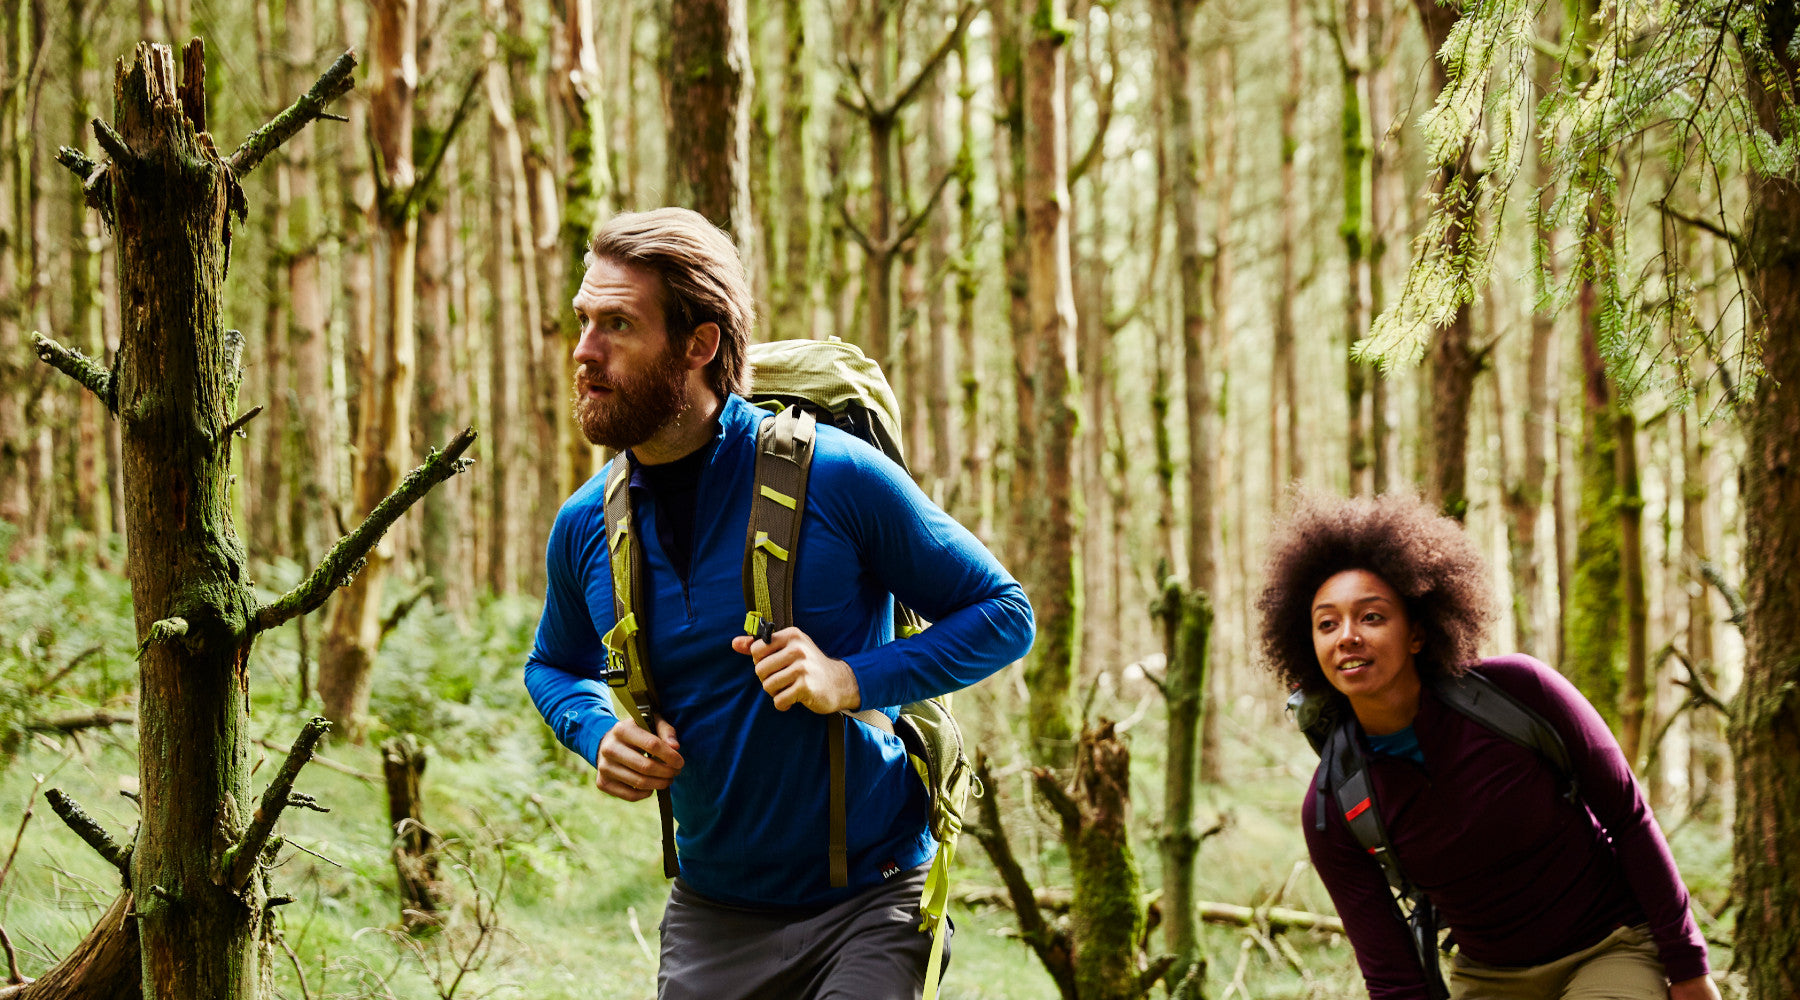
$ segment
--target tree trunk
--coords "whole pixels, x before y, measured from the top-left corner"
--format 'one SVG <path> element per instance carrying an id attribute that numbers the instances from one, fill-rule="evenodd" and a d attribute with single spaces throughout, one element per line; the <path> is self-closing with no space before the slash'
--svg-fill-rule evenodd
<path id="1" fill-rule="evenodd" d="M 3 554 L 10 558 L 18 557 L 29 517 L 30 496 L 27 490 L 25 398 L 28 382 L 24 376 L 28 363 L 22 340 L 21 233 L 25 205 L 20 144 L 28 140 L 20 118 L 22 109 L 20 97 L 24 82 L 21 26 L 22 4 L 14 0 L 5 4 L 0 45 L 6 84 L 0 91 L 0 519 L 14 532 Z"/>
<path id="2" fill-rule="evenodd" d="M 1754 304 L 1763 375 L 1747 408 L 1744 495 L 1747 623 L 1744 681 L 1730 728 L 1738 790 L 1734 824 L 1735 896 L 1739 903 L 1733 970 L 1746 976 L 1752 1000 L 1772 1000 L 1800 993 L 1800 857 L 1800 777 L 1791 764 L 1800 757 L 1800 576 L 1793 572 L 1792 555 L 1800 545 L 1800 367 L 1800 221 L 1800 187 L 1791 175 L 1761 175 L 1752 171 L 1743 263 Z M 1794 47 L 1800 16 L 1791 4 L 1760 3 L 1766 37 L 1758 40 L 1756 59 L 1746 59 L 1747 90 L 1758 125 L 1779 143 L 1793 142 L 1792 96 L 1800 85 L 1800 65 Z"/>
<path id="3" fill-rule="evenodd" d="M 1635 766 L 1641 763 L 1649 724 L 1648 608 L 1643 560 L 1643 502 L 1637 452 L 1637 424 L 1627 405 L 1621 404 L 1615 418 L 1617 430 L 1618 519 L 1622 606 L 1626 652 L 1619 722 L 1620 744 L 1627 760 Z"/>
<path id="4" fill-rule="evenodd" d="M 1695 675 L 1715 691 L 1720 687 L 1713 632 L 1716 620 L 1712 610 L 1712 587 L 1700 571 L 1700 563 L 1711 558 L 1712 514 L 1707 503 L 1711 481 L 1710 442 L 1705 439 L 1693 414 L 1684 409 L 1679 415 L 1683 460 L 1681 577 L 1687 605 L 1686 643 L 1689 662 Z M 1704 712 L 1689 715 L 1690 753 L 1688 808 L 1706 819 L 1717 820 L 1722 806 L 1729 762 L 1723 750 L 1725 731 L 1718 713 Z M 1696 410 L 1705 405 L 1705 396 L 1696 400 Z"/>
<path id="5" fill-rule="evenodd" d="M 741 253 L 747 247 L 751 229 L 748 169 L 749 147 L 749 103 L 752 85 L 745 0 L 671 0 L 668 9 L 669 67 L 668 179 L 671 203 L 693 209 L 737 238 Z"/>
<path id="6" fill-rule="evenodd" d="M 947 286 L 952 271 L 953 237 L 949 207 L 941 197 L 930 205 L 925 264 L 926 293 L 922 315 L 926 332 L 923 401 L 930 458 L 928 482 L 931 494 L 940 500 L 947 499 L 954 483 L 957 459 L 952 431 L 951 385 L 955 370 L 950 342 Z M 926 85 L 924 113 L 928 176 L 935 177 L 955 168 L 950 155 L 947 114 L 948 68 L 940 68 Z"/>
<path id="7" fill-rule="evenodd" d="M 1600 320 L 1599 291 L 1594 280 L 1584 276 L 1579 293 L 1582 378 L 1582 436 L 1578 446 L 1579 484 L 1575 547 L 1568 608 L 1564 624 L 1564 661 L 1561 667 L 1613 729 L 1618 732 L 1621 684 L 1621 557 L 1618 494 L 1618 423 L 1614 418 L 1616 402 L 1598 344 Z"/>
<path id="8" fill-rule="evenodd" d="M 417 83 L 417 0 L 375 0 L 370 27 L 370 134 L 377 147 L 382 173 L 377 182 L 374 218 L 385 248 L 383 261 L 384 313 L 361 388 L 354 488 L 356 511 L 365 515 L 395 488 L 410 457 L 416 329 L 416 271 L 419 223 L 413 160 L 413 101 Z M 383 590 L 397 556 L 391 538 L 372 549 L 363 568 L 335 600 L 320 660 L 318 687 L 325 714 L 346 738 L 361 743 L 380 637 Z"/>
<path id="9" fill-rule="evenodd" d="M 1467 512 L 1467 441 L 1473 384 L 1480 367 L 1472 342 L 1472 311 L 1469 302 L 1460 304 L 1451 323 L 1438 330 L 1431 349 L 1430 450 L 1432 469 L 1428 482 L 1429 495 L 1443 513 L 1461 520 Z M 1435 182 L 1441 197 L 1455 199 L 1455 220 L 1446 233 L 1445 245 L 1454 247 L 1473 234 L 1479 223 L 1474 189 L 1477 177 L 1470 158 L 1465 155 L 1460 165 L 1441 168 Z M 1440 5 L 1437 0 L 1415 0 L 1430 51 L 1440 52 L 1461 12 L 1460 1 Z M 1441 58 L 1433 58 L 1431 101 L 1435 101 L 1447 81 Z"/>
<path id="10" fill-rule="evenodd" d="M 562 144 L 570 158 L 564 186 L 564 201 L 558 245 L 565 258 L 563 296 L 545 316 L 558 318 L 557 325 L 563 332 L 554 362 L 557 374 L 567 376 L 579 331 L 574 324 L 561 322 L 567 304 L 574 298 L 585 275 L 584 259 L 590 238 L 612 211 L 615 185 L 605 157 L 598 155 L 596 145 L 607 133 L 599 59 L 594 44 L 595 0 L 565 0 L 565 42 L 569 50 L 569 71 L 558 78 L 556 90 L 566 127 L 566 139 Z M 566 420 L 560 420 L 569 461 L 564 496 L 598 472 L 593 446 Z M 567 378 L 557 378 L 558 402 L 566 388 Z"/>
<path id="11" fill-rule="evenodd" d="M 1295 160 L 1298 146 L 1297 114 L 1304 78 L 1304 40 L 1306 33 L 1299 0 L 1288 0 L 1287 79 L 1280 106 L 1280 159 L 1279 284 L 1274 311 L 1273 351 L 1269 441 L 1270 503 L 1279 503 L 1286 486 L 1304 475 L 1304 464 L 1299 453 L 1298 400 L 1295 348 L 1295 314 L 1298 290 L 1296 233 L 1299 210 Z"/>
<path id="12" fill-rule="evenodd" d="M 96 298 L 95 255 L 90 248 L 95 233 L 79 186 L 68 196 L 68 318 L 66 332 L 80 349 L 97 357 L 105 356 L 100 311 Z M 74 468 L 69 495 L 73 528 L 86 533 L 101 533 L 105 495 L 99 478 L 104 422 L 103 409 L 90 393 L 77 396 L 70 444 Z M 88 150 L 87 124 L 94 116 L 88 94 L 88 67 L 92 61 L 89 43 L 89 0 L 70 0 L 67 6 L 69 23 L 65 28 L 67 45 L 66 77 L 71 91 L 70 146 L 83 151 Z"/>
<path id="13" fill-rule="evenodd" d="M 515 240 L 512 173 L 508 147 L 517 143 L 496 31 L 490 30 L 484 38 L 485 80 L 489 119 L 489 238 L 484 258 L 489 297 L 487 350 L 489 362 L 488 508 L 487 585 L 496 594 L 512 594 L 517 587 L 519 559 L 516 529 L 519 524 L 520 485 L 508 471 L 508 460 L 519 444 L 514 425 L 518 413 L 520 350 L 517 319 L 517 284 L 510 248 Z M 498 4 L 491 0 L 485 5 L 490 25 L 498 18 Z"/>
<path id="14" fill-rule="evenodd" d="M 1069 917 L 1076 993 L 1080 1000 L 1135 1000 L 1143 994 L 1138 951 L 1143 932 L 1144 912 L 1139 902 L 1140 876 L 1131 846 L 1129 796 L 1129 751 L 1116 737 L 1111 723 L 1101 719 L 1095 728 L 1083 734 L 1077 750 L 1075 800 L 1062 808 L 1063 837 L 1068 853 L 1074 888 Z M 1039 787 L 1048 780 L 1040 772 Z"/>
<path id="15" fill-rule="evenodd" d="M 428 207 L 421 220 L 421 240 L 418 255 L 418 297 L 420 301 L 417 343 L 421 363 L 415 385 L 415 413 L 420 440 L 433 442 L 450 439 L 454 410 L 466 406 L 453 365 L 452 300 L 449 276 L 453 248 L 448 206 L 441 204 L 434 210 Z M 462 525 L 468 516 L 466 500 L 459 489 L 451 488 L 434 492 L 422 501 L 419 540 L 420 568 L 428 576 L 431 600 L 438 608 L 460 608 L 466 562 L 460 546 Z M 456 173 L 451 150 L 442 168 L 448 177 Z"/>
<path id="16" fill-rule="evenodd" d="M 1199 956 L 1194 889 L 1194 871 L 1199 842 L 1193 823 L 1195 781 L 1198 769 L 1198 731 L 1204 707 L 1212 610 L 1208 595 L 1171 579 L 1165 583 L 1159 614 L 1163 622 L 1167 668 L 1162 686 L 1168 713 L 1167 760 L 1164 777 L 1165 811 L 1159 843 L 1162 862 L 1163 904 L 1167 950 L 1176 960 L 1168 975 L 1171 982 L 1180 982 Z"/>
<path id="17" fill-rule="evenodd" d="M 990 494 L 987 488 L 986 459 L 989 453 L 988 436 L 983 434 L 982 378 L 983 370 L 976 340 L 976 307 L 981 279 L 972 259 L 979 225 L 975 204 L 976 174 L 974 165 L 975 145 L 973 85 L 966 32 L 957 39 L 960 90 L 964 95 L 959 100 L 959 146 L 957 156 L 957 193 L 959 250 L 956 268 L 957 338 L 960 367 L 962 435 L 962 480 L 958 494 L 962 501 L 957 511 L 960 520 L 986 540 L 993 534 Z"/>
<path id="18" fill-rule="evenodd" d="M 1026 665 L 1033 759 L 1053 767 L 1069 764 L 1073 733 L 1068 718 L 1070 689 L 1076 672 L 1078 618 L 1072 469 L 1076 415 L 1072 399 L 1075 315 L 1071 271 L 1066 110 L 1063 102 L 1066 36 L 1061 29 L 1062 5 L 1058 0 L 1039 0 L 1024 63 L 1025 161 L 1023 207 L 1026 219 L 1030 332 L 1035 346 L 1036 415 L 1041 422 L 1041 502 L 1033 505 L 1039 516 L 1030 535 L 1039 561 L 1038 588 L 1033 597 L 1039 636 Z"/>
<path id="19" fill-rule="evenodd" d="M 285 167 L 289 172 L 288 230 L 292 246 L 287 271 L 290 329 L 289 367 L 292 372 L 295 432 L 286 474 L 291 478 L 290 552 L 308 564 L 322 557 L 330 538 L 337 493 L 338 467 L 337 422 L 330 385 L 330 321 L 321 288 L 323 225 L 324 216 L 315 161 L 317 145 L 309 131 L 294 137 L 286 148 Z M 315 28 L 313 0 L 286 0 L 286 38 L 292 55 L 284 75 L 284 94 L 300 93 L 307 84 L 303 70 L 315 62 Z"/>
<path id="20" fill-rule="evenodd" d="M 442 925 L 441 912 L 451 900 L 449 892 L 439 873 L 439 838 L 423 821 L 422 775 L 428 760 L 427 750 L 412 734 L 388 740 L 382 746 L 383 768 L 393 842 L 391 851 L 396 870 L 402 927 L 414 935 Z"/>
<path id="21" fill-rule="evenodd" d="M 1339 229 L 1346 251 L 1344 330 L 1347 420 L 1347 466 L 1351 493 L 1370 493 L 1372 457 L 1369 436 L 1369 386 L 1372 367 L 1351 357 L 1351 348 L 1367 334 L 1370 314 L 1368 296 L 1368 213 L 1369 165 L 1368 64 L 1370 57 L 1365 0 L 1341 0 L 1338 46 L 1341 75 L 1341 104 L 1342 218 Z"/>
<path id="22" fill-rule="evenodd" d="M 770 266 L 777 279 L 773 282 L 775 315 L 771 319 L 784 337 L 809 338 L 817 336 L 817 323 L 814 314 L 814 262 L 818 256 L 812 213 L 815 199 L 812 171 L 812 145 L 809 133 L 812 110 L 810 55 L 806 31 L 806 4 L 799 0 L 782 0 L 785 55 L 780 126 L 776 142 L 782 206 L 780 216 L 783 241 L 779 268 L 773 259 Z"/>
<path id="23" fill-rule="evenodd" d="M 1230 382 L 1229 364 L 1234 336 L 1230 313 L 1233 293 L 1235 258 L 1232 235 L 1237 139 L 1235 53 L 1230 41 L 1220 40 L 1203 75 L 1207 82 L 1206 144 L 1208 155 L 1206 188 L 1214 198 L 1211 297 L 1212 352 L 1226 381 L 1217 403 L 1218 444 L 1214 450 L 1220 465 L 1217 483 L 1240 485 L 1236 492 L 1241 506 L 1245 494 L 1240 477 L 1247 465 L 1240 433 L 1234 433 L 1229 422 Z M 1219 711 L 1202 713 L 1200 781 L 1215 785 L 1225 782 L 1219 722 Z M 1219 669 L 1207 670 L 1205 704 L 1224 705 L 1233 667 L 1252 662 L 1248 655 L 1224 657 Z M 1221 585 L 1215 552 L 1212 592 L 1214 607 L 1228 606 L 1229 585 Z M 1247 552 L 1247 520 L 1240 511 L 1233 534 L 1239 552 Z M 1215 510 L 1214 525 L 1223 520 Z M 1247 579 L 1247 572 L 1238 573 L 1238 580 Z"/>

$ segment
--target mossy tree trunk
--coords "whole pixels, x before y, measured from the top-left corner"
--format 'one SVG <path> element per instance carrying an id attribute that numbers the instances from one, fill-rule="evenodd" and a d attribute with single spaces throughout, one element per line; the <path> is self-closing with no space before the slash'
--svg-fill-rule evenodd
<path id="1" fill-rule="evenodd" d="M 668 6 L 668 154 L 670 203 L 691 208 L 734 236 L 745 249 L 751 230 L 749 186 L 749 104 L 752 82 L 745 0 L 673 0 Z"/>
<path id="2" fill-rule="evenodd" d="M 1167 669 L 1162 685 L 1168 713 L 1167 757 L 1164 776 L 1165 809 L 1160 840 L 1163 892 L 1164 938 L 1175 963 L 1169 972 L 1170 982 L 1181 982 L 1198 960 L 1203 974 L 1205 961 L 1199 954 L 1194 891 L 1195 860 L 1201 838 L 1194 831 L 1194 793 L 1199 766 L 1198 739 L 1208 672 L 1208 645 L 1213 613 L 1208 594 L 1167 580 L 1158 610 L 1164 628 Z"/>
<path id="3" fill-rule="evenodd" d="M 1034 761 L 1053 768 L 1068 766 L 1073 748 L 1068 701 L 1076 671 L 1078 628 L 1073 464 L 1076 430 L 1074 360 L 1075 317 L 1068 212 L 1068 138 L 1064 80 L 1068 32 L 1060 0 L 1036 0 L 1035 4 L 1020 3 L 1020 21 L 1030 18 L 1023 74 L 1025 141 L 1023 197 L 1028 272 L 1029 324 L 1035 363 L 1030 375 L 1036 389 L 1037 446 L 1040 498 L 1032 505 L 1036 516 L 1028 534 L 1036 553 L 1035 589 L 1031 595 L 1037 619 L 1037 640 L 1027 660 L 1026 679 L 1030 691 L 1029 724 Z"/>
<path id="4" fill-rule="evenodd" d="M 248 212 L 239 180 L 349 88 L 353 59 L 346 53 L 302 98 L 224 158 L 207 130 L 203 49 L 197 38 L 186 49 L 179 83 L 171 49 L 145 43 L 116 71 L 115 124 L 93 123 L 105 162 L 65 147 L 58 160 L 83 179 L 87 200 L 114 229 L 125 332 L 111 370 L 42 336 L 33 338 L 39 358 L 87 386 L 122 426 L 128 565 L 139 646 L 138 732 L 142 820 L 133 844 L 122 847 L 60 792 L 46 793 L 59 815 L 122 872 L 126 892 L 83 942 L 44 978 L 15 992 L 21 997 L 147 995 L 158 1000 L 250 1000 L 258 995 L 262 936 L 268 934 L 267 866 L 279 844 L 272 829 L 285 806 L 314 803 L 291 788 L 327 723 L 309 723 L 259 802 L 250 799 L 248 656 L 257 634 L 319 607 L 417 495 L 459 470 L 471 431 L 414 473 L 295 590 L 269 605 L 256 604 L 230 513 L 230 444 L 260 408 L 237 414 L 237 389 L 243 373 L 242 337 L 223 327 L 221 294 L 229 261 L 232 215 Z M 124 970 L 135 964 L 140 974 L 127 983 Z"/>
<path id="5" fill-rule="evenodd" d="M 1738 787 L 1734 825 L 1735 897 L 1739 904 L 1734 965 L 1748 980 L 1752 1000 L 1800 996 L 1800 851 L 1800 774 L 1792 765 L 1800 756 L 1800 574 L 1795 574 L 1792 555 L 1800 546 L 1800 366 L 1800 206 L 1800 185 L 1792 173 L 1752 175 L 1750 208 L 1743 259 L 1757 315 L 1763 370 L 1747 413 L 1744 489 L 1747 626 L 1744 681 L 1730 730 Z M 1780 143 L 1794 140 L 1794 96 L 1800 86 L 1800 59 L 1793 48 L 1800 31 L 1800 13 L 1792 3 L 1762 2 L 1756 57 L 1745 59 L 1750 102 L 1760 126 Z"/>

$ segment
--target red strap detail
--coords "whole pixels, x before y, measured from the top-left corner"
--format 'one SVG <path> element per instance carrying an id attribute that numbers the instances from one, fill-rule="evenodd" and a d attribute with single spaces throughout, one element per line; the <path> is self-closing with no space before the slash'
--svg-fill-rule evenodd
<path id="1" fill-rule="evenodd" d="M 1371 798 L 1365 797 L 1362 801 L 1345 813 L 1345 817 L 1346 821 L 1353 821 L 1371 806 Z"/>

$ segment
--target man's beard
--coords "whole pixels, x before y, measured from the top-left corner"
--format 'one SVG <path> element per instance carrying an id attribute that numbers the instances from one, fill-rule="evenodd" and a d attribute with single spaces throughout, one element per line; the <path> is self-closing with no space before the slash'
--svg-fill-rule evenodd
<path id="1" fill-rule="evenodd" d="M 588 387 L 599 381 L 599 368 L 585 363 L 575 372 L 573 413 L 585 436 L 593 444 L 618 450 L 635 447 L 648 440 L 687 409 L 691 402 L 686 367 L 671 343 L 647 371 L 619 379 L 608 386 L 613 390 L 608 396 L 597 398 L 588 396 Z"/>

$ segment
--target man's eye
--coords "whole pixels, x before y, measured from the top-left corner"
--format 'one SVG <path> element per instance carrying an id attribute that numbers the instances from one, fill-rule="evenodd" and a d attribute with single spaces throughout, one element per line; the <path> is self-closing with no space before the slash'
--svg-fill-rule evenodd
<path id="1" fill-rule="evenodd" d="M 629 329 L 629 323 L 624 317 L 614 316 L 608 320 L 607 324 L 608 328 L 616 332 L 622 332 Z"/>

